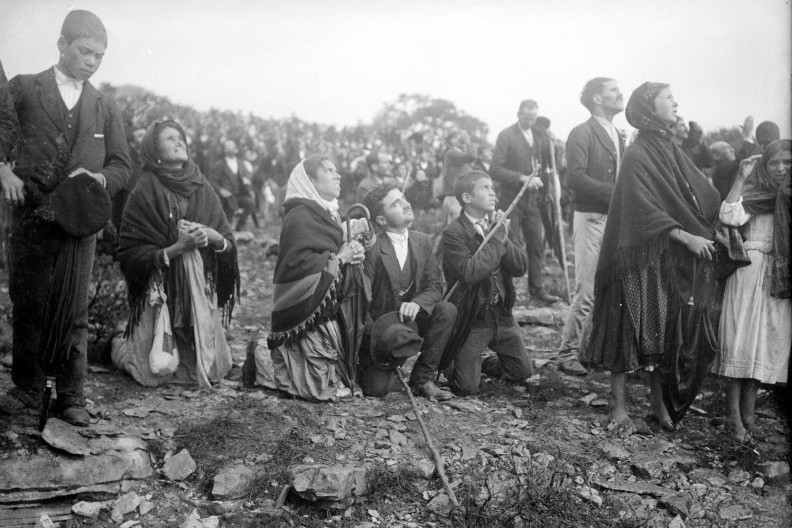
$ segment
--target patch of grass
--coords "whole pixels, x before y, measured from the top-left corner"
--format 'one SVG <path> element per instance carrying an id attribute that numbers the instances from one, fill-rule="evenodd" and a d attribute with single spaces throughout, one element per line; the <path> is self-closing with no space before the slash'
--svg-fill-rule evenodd
<path id="1" fill-rule="evenodd" d="M 517 525 L 527 528 L 532 527 L 577 528 L 581 527 L 600 528 L 638 528 L 646 525 L 641 521 L 620 519 L 614 506 L 606 502 L 600 507 L 583 500 L 564 483 L 569 480 L 554 471 L 549 474 L 520 474 L 515 467 L 507 463 L 501 463 L 498 469 L 510 480 L 510 485 L 494 491 L 488 483 L 488 477 L 493 471 L 476 465 L 469 467 L 463 476 L 463 482 L 456 491 L 463 511 L 452 513 L 452 525 L 470 528 L 510 528 Z"/>
<path id="2" fill-rule="evenodd" d="M 530 386 L 529 391 L 533 400 L 539 402 L 545 403 L 562 398 L 569 397 L 575 398 L 577 395 L 576 390 L 563 380 L 559 372 L 551 369 L 545 369 L 538 384 Z"/>

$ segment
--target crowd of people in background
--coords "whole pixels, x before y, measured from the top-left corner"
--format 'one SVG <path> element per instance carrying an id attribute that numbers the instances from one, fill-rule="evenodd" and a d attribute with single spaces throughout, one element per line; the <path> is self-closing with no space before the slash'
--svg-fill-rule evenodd
<path id="1" fill-rule="evenodd" d="M 568 375 L 585 376 L 591 368 L 610 371 L 613 402 L 610 421 L 628 434 L 635 429 L 626 409 L 626 374 L 641 369 L 649 371 L 653 418 L 663 429 L 674 430 L 681 412 L 664 399 L 661 376 L 674 324 L 684 303 L 704 309 L 720 308 L 719 280 L 726 290 L 720 322 L 721 352 L 712 371 L 733 380 L 728 395 L 728 428 L 739 442 L 752 441 L 757 383 L 786 383 L 790 349 L 789 216 L 790 145 L 774 123 L 744 119 L 739 146 L 722 140 L 706 143 L 702 125 L 679 117 L 669 85 L 647 82 L 635 89 L 626 105 L 617 80 L 599 76 L 585 84 L 579 101 L 592 116 L 561 141 L 532 98 L 518 102 L 515 123 L 499 133 L 493 146 L 454 123 L 398 129 L 325 126 L 292 118 L 271 119 L 214 110 L 204 113 L 137 89 L 93 88 L 88 81 L 103 59 L 108 35 L 96 15 L 75 9 L 66 17 L 58 43 L 60 62 L 40 74 L 1 78 L 0 181 L 13 228 L 7 240 L 14 330 L 12 391 L 0 398 L 0 411 L 12 413 L 37 405 L 41 379 L 57 377 L 59 415 L 74 425 L 88 424 L 83 395 L 86 362 L 87 292 L 98 230 L 82 210 L 70 210 L 64 179 L 96 199 L 87 213 L 104 211 L 120 233 L 115 250 L 128 286 L 131 312 L 124 345 L 112 360 L 145 386 L 177 381 L 208 386 L 228 373 L 231 361 L 223 330 L 241 290 L 234 231 L 281 225 L 269 340 L 277 389 L 316 402 L 347 397 L 359 384 L 366 395 L 381 396 L 390 391 L 394 370 L 410 356 L 420 354 L 409 381 L 415 394 L 440 400 L 477 393 L 482 373 L 521 384 L 534 368 L 512 313 L 516 300 L 514 281 L 525 277 L 532 302 L 551 305 L 561 300 L 542 281 L 549 236 L 545 206 L 549 198 L 573 230 L 575 286 L 556 365 Z M 436 233 L 416 233 L 414 210 L 435 210 L 441 219 Z M 60 294 L 71 310 L 53 316 L 50 283 L 68 279 L 73 289 Z M 63 357 L 50 372 L 38 361 L 40 342 L 55 343 Z M 343 223 L 345 207 L 364 203 L 367 219 Z M 637 132 L 630 140 L 612 121 L 622 111 Z M 53 335 L 51 328 L 62 328 L 69 334 Z M 435 384 L 445 373 L 447 388 Z"/>

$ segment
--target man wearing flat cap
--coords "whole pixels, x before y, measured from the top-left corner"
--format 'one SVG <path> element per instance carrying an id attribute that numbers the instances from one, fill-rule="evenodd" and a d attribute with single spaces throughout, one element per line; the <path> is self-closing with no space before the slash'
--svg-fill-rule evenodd
<path id="1" fill-rule="evenodd" d="M 390 329 L 391 340 L 408 340 L 409 332 L 394 325 L 384 325 L 390 312 L 395 312 L 401 323 L 415 324 L 417 332 L 423 339 L 419 356 L 413 368 L 409 382 L 413 392 L 421 396 L 443 400 L 452 398 L 453 394 L 436 386 L 433 380 L 437 372 L 437 366 L 450 336 L 456 316 L 456 306 L 442 300 L 442 280 L 439 267 L 434 255 L 431 238 L 426 234 L 408 230 L 414 219 L 411 207 L 399 189 L 386 183 L 373 188 L 367 195 L 364 203 L 369 209 L 372 221 L 383 231 L 372 248 L 366 252 L 364 271 L 372 287 L 372 297 L 364 340 L 364 346 L 368 335 L 379 334 L 370 330 L 374 326 L 380 325 Z M 366 395 L 383 396 L 389 392 L 395 374 L 392 369 L 383 369 L 380 361 L 373 361 L 371 353 L 380 352 L 378 340 L 371 337 L 371 349 L 363 348 L 360 361 L 361 367 L 360 383 Z M 399 349 L 410 350 L 406 347 L 395 347 L 393 354 L 399 356 Z"/>
<path id="2" fill-rule="evenodd" d="M 65 204 L 50 197 L 66 179 L 86 174 L 111 195 L 124 186 L 129 176 L 130 160 L 120 112 L 113 100 L 99 93 L 88 81 L 101 64 L 107 45 L 107 32 L 99 18 L 91 12 L 75 9 L 66 16 L 57 43 L 60 55 L 57 65 L 39 74 L 15 76 L 10 82 L 11 95 L 20 126 L 20 134 L 15 145 L 13 163 L 0 167 L 0 181 L 5 199 L 13 206 L 12 230 L 9 246 L 10 268 L 9 286 L 13 309 L 12 379 L 15 386 L 0 398 L 0 413 L 20 413 L 38 407 L 44 382 L 44 373 L 39 362 L 39 347 L 48 295 L 56 262 L 67 243 L 76 258 L 68 273 L 75 280 L 70 301 L 74 315 L 67 358 L 56 371 L 57 406 L 55 410 L 63 420 L 77 426 L 87 426 L 90 417 L 84 407 L 83 384 L 87 361 L 87 329 L 88 287 L 91 275 L 96 239 L 94 234 L 82 236 L 83 228 L 67 234 L 67 227 L 42 213 L 47 204 Z M 75 211 L 73 217 L 62 219 L 68 223 L 80 218 L 83 211 Z"/>

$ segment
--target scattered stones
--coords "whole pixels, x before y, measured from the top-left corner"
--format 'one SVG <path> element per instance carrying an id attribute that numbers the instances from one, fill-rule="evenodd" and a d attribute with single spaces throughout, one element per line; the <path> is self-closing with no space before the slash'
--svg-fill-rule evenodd
<path id="1" fill-rule="evenodd" d="M 320 507 L 324 506 L 329 508 L 346 507 L 354 503 L 356 498 L 368 494 L 368 483 L 366 470 L 363 466 L 345 465 L 335 465 L 303 464 L 288 469 L 287 473 L 293 490 L 301 497 L 307 500 L 318 502 Z"/>
<path id="2" fill-rule="evenodd" d="M 101 511 L 105 507 L 105 503 L 101 502 L 90 502 L 80 501 L 72 506 L 72 512 L 76 515 L 83 517 L 89 517 L 87 518 L 97 519 Z"/>
<path id="3" fill-rule="evenodd" d="M 163 474 L 169 479 L 175 481 L 184 480 L 196 470 L 197 466 L 187 450 L 184 449 L 177 454 L 169 458 L 165 463 L 163 467 Z"/>
<path id="4" fill-rule="evenodd" d="M 388 432 L 389 439 L 393 444 L 405 446 L 408 445 L 408 440 L 407 436 L 400 432 L 394 429 L 390 429 Z"/>
<path id="5" fill-rule="evenodd" d="M 248 468 L 244 466 L 235 466 L 214 476 L 213 484 L 212 495 L 218 498 L 234 499 L 242 497 L 250 492 L 254 478 L 254 473 Z"/>
<path id="6" fill-rule="evenodd" d="M 756 477 L 751 483 L 752 488 L 760 489 L 765 486 L 763 485 L 765 484 L 763 479 L 759 477 Z"/>
<path id="7" fill-rule="evenodd" d="M 584 404 L 589 405 L 595 400 L 599 397 L 596 393 L 591 393 L 580 398 L 579 401 L 582 401 Z"/>

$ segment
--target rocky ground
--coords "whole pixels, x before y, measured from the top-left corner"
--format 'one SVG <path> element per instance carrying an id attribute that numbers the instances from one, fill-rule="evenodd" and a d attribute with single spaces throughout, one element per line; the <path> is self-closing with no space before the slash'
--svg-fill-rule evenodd
<path id="1" fill-rule="evenodd" d="M 631 378 L 630 411 L 638 419 L 639 433 L 625 438 L 607 427 L 608 377 L 598 372 L 581 379 L 560 375 L 551 361 L 565 316 L 565 302 L 546 308 L 527 303 L 521 280 L 518 317 L 538 372 L 524 387 L 484 378 L 480 396 L 441 403 L 418 398 L 419 411 L 442 458 L 460 508 L 452 509 L 406 393 L 398 390 L 381 399 L 361 398 L 330 404 L 314 404 L 288 398 L 266 388 L 243 389 L 238 367 L 212 391 L 181 387 L 143 388 L 102 361 L 104 345 L 124 300 L 116 269 L 97 269 L 99 295 L 93 310 L 94 352 L 86 389 L 93 424 L 86 430 L 77 430 L 51 419 L 43 435 L 38 434 L 35 416 L 0 417 L 0 527 L 41 525 L 79 526 L 208 527 L 216 526 L 471 527 L 787 527 L 792 526 L 788 431 L 776 395 L 763 390 L 757 405 L 762 436 L 753 448 L 734 444 L 719 425 L 723 410 L 722 383 L 711 378 L 679 431 L 669 434 L 648 420 L 648 390 L 641 374 Z M 271 305 L 271 280 L 275 257 L 268 257 L 267 232 L 256 231 L 254 240 L 239 245 L 244 297 L 227 332 L 237 365 L 242 365 L 249 342 L 264 349 Z M 563 291 L 560 268 L 548 260 L 547 280 L 556 292 Z M 8 355 L 0 368 L 0 391 L 11 385 Z M 2 345 L 7 352 L 11 333 L 4 317 Z M 4 287 L 1 302 L 6 315 L 9 303 Z"/>

